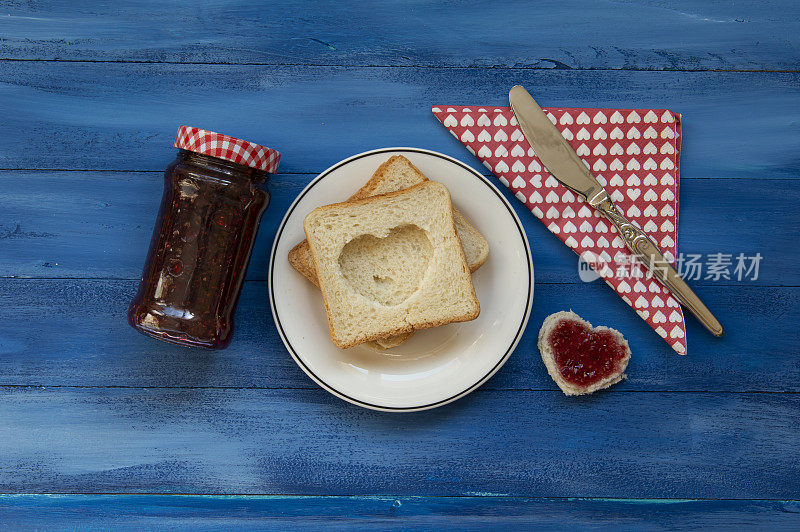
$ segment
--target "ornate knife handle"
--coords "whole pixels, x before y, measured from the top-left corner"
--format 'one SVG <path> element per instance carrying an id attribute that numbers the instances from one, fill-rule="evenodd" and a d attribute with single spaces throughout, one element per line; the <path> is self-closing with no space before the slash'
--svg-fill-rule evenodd
<path id="1" fill-rule="evenodd" d="M 646 234 L 622 215 L 605 192 L 601 192 L 589 199 L 589 203 L 605 215 L 617 228 L 623 240 L 628 247 L 637 257 L 672 293 L 679 301 L 691 311 L 710 332 L 716 336 L 721 336 L 724 330 L 720 323 L 680 276 Z"/>

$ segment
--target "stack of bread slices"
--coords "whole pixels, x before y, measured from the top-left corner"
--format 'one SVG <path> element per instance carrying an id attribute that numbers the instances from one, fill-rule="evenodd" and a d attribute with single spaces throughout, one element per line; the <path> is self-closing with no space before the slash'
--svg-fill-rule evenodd
<path id="1" fill-rule="evenodd" d="M 289 259 L 292 266 L 320 289 L 324 302 L 331 338 L 334 344 L 343 349 L 363 344 L 378 351 L 403 345 L 417 330 L 476 319 L 481 310 L 470 275 L 488 259 L 488 245 L 484 237 L 452 206 L 449 192 L 444 185 L 429 180 L 404 156 L 393 156 L 379 167 L 368 182 L 345 202 L 318 207 L 303 220 L 307 239 L 290 250 Z"/>

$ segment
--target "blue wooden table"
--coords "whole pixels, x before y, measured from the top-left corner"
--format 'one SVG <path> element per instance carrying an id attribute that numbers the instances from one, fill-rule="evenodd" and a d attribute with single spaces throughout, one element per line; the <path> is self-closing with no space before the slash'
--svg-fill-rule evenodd
<path id="1" fill-rule="evenodd" d="M 286 2 L 261 7 L 250 1 L 2 2 L 0 6 L 0 490 L 0 524 L 23 528 L 214 528 L 235 525 L 306 529 L 325 524 L 343 528 L 625 527 L 800 527 L 800 273 L 797 240 L 800 223 L 800 9 L 797 2 L 485 2 Z M 292 199 L 317 173 L 346 156 L 383 146 L 415 146 L 440 151 L 486 171 L 431 115 L 431 104 L 505 105 L 509 86 L 525 84 L 545 106 L 664 107 L 683 114 L 680 252 L 763 255 L 758 279 L 692 282 L 726 327 L 726 336 L 717 340 L 688 318 L 689 356 L 679 357 L 605 285 L 580 283 L 574 255 L 510 196 L 531 240 L 538 284 L 527 333 L 504 369 L 473 395 L 434 411 L 402 415 L 366 411 L 335 398 L 314 385 L 289 358 L 275 330 L 266 297 L 266 263 L 276 227 Z M 173 156 L 172 140 L 179 124 L 198 126 L 274 146 L 284 152 L 280 172 L 268 183 L 273 199 L 262 223 L 238 312 L 236 338 L 227 351 L 207 352 L 170 346 L 139 335 L 125 324 L 126 306 L 134 293 L 161 195 L 161 172 Z M 544 316 L 567 308 L 624 332 L 634 352 L 626 382 L 595 396 L 567 399 L 547 376 L 535 343 Z"/>

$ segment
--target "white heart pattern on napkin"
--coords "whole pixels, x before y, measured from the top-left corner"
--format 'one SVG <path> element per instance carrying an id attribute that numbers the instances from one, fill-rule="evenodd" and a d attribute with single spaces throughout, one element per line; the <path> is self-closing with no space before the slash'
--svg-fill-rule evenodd
<path id="1" fill-rule="evenodd" d="M 667 289 L 654 279 L 645 277 L 646 270 L 631 255 L 614 227 L 557 181 L 544 169 L 523 136 L 509 107 L 474 107 L 436 106 L 431 109 L 442 124 L 474 154 L 562 241 L 580 255 L 587 253 L 615 259 L 598 273 L 677 353 L 686 354 L 685 325 L 682 309 Z M 544 111 L 600 182 L 604 184 L 620 210 L 659 244 L 663 253 L 672 260 L 677 256 L 678 162 L 680 147 L 680 115 L 663 109 L 607 109 L 549 108 Z M 628 261 L 632 277 L 624 278 L 615 275 L 619 260 Z M 660 311 L 654 312 L 653 306 L 663 307 L 675 309 L 667 315 Z"/>

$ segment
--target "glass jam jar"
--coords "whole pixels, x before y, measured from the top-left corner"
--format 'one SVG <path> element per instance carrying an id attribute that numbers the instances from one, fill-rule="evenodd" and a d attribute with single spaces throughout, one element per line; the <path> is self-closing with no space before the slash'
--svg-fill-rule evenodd
<path id="1" fill-rule="evenodd" d="M 164 175 L 164 193 L 138 291 L 129 308 L 128 319 L 131 326 L 143 333 L 162 340 L 186 346 L 220 349 L 229 345 L 234 327 L 234 314 L 261 217 L 269 202 L 269 194 L 261 185 L 277 170 L 280 154 L 275 150 L 235 138 L 191 127 L 180 126 L 174 145 L 179 151 L 176 158 L 167 168 Z"/>

